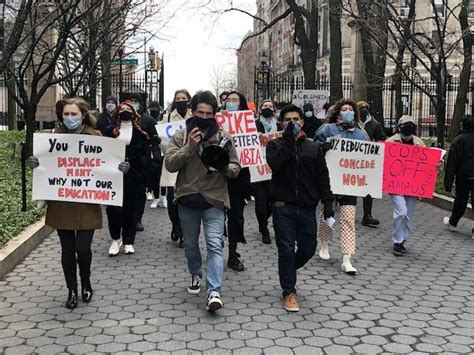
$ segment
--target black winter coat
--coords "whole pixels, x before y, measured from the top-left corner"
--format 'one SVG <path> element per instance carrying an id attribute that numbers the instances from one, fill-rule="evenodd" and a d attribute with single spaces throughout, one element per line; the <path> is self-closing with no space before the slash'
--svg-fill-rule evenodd
<path id="1" fill-rule="evenodd" d="M 103 136 L 110 137 L 114 138 L 113 133 L 113 129 L 114 129 L 116 125 L 115 123 L 115 119 L 108 114 L 108 113 L 104 111 L 99 116 L 96 128 L 101 132 Z"/>
<path id="2" fill-rule="evenodd" d="M 456 137 L 453 141 L 449 151 L 445 174 L 444 182 L 446 190 L 451 191 L 455 178 L 456 177 L 462 181 L 474 179 L 474 127 L 470 128 L 464 129 L 462 133 Z"/>
<path id="3" fill-rule="evenodd" d="M 283 137 L 273 140 L 268 143 L 266 153 L 267 161 L 272 170 L 272 202 L 280 201 L 299 206 L 315 208 L 321 200 L 325 207 L 331 207 L 334 199 L 330 187 L 329 173 L 327 167 L 322 147 L 316 142 L 304 138 L 300 138 L 295 142 L 293 136 L 288 136 L 284 135 Z"/>

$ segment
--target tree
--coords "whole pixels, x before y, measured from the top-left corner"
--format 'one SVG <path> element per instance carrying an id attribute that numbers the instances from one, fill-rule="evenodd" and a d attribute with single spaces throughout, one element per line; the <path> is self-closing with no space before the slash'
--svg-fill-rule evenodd
<path id="1" fill-rule="evenodd" d="M 330 14 L 329 18 L 330 36 L 330 103 L 334 104 L 335 102 L 343 97 L 342 76 L 342 42 L 341 27 L 342 5 L 342 0 L 329 0 L 329 10 Z"/>
<path id="2" fill-rule="evenodd" d="M 222 67 L 218 67 L 214 66 L 210 73 L 210 79 L 211 87 L 217 98 L 224 91 L 236 90 L 236 84 L 235 80 L 234 75 L 228 72 Z"/>

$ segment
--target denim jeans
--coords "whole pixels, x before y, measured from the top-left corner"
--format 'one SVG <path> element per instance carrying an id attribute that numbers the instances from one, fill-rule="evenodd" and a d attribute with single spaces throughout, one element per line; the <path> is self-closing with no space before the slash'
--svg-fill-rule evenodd
<path id="1" fill-rule="evenodd" d="M 398 244 L 402 243 L 407 240 L 409 236 L 413 229 L 413 220 L 415 212 L 415 207 L 417 199 L 416 197 L 400 195 L 391 195 L 392 200 L 394 204 L 394 208 L 393 215 L 394 220 L 392 236 L 393 242 Z"/>
<path id="2" fill-rule="evenodd" d="M 186 257 L 190 274 L 194 276 L 202 276 L 202 259 L 199 246 L 199 238 L 201 222 L 202 221 L 207 248 L 207 264 L 206 290 L 207 296 L 214 294 L 220 294 L 221 286 L 223 278 L 224 267 L 223 248 L 223 241 L 225 217 L 224 211 L 213 207 L 208 209 L 194 209 L 178 204 L 179 217 L 184 240 L 185 252 Z"/>
<path id="3" fill-rule="evenodd" d="M 278 264 L 280 283 L 284 296 L 288 294 L 296 292 L 296 270 L 305 265 L 315 253 L 317 244 L 317 228 L 315 208 L 304 208 L 292 205 L 286 205 L 282 207 L 277 207 L 273 206 L 273 223 L 278 251 Z M 298 250 L 295 251 L 296 245 Z"/>

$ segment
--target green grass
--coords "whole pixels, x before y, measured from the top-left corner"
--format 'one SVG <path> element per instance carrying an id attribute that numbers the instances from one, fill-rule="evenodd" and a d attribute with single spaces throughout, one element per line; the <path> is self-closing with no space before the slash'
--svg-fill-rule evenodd
<path id="1" fill-rule="evenodd" d="M 0 131 L 0 248 L 6 244 L 11 239 L 21 232 L 24 228 L 40 219 L 44 212 L 36 207 L 36 202 L 31 201 L 31 190 L 32 176 L 31 169 L 27 168 L 27 211 L 22 213 L 21 209 L 22 205 L 21 198 L 21 179 L 20 156 L 20 144 L 24 139 L 24 131 L 20 132 L 14 131 Z"/>

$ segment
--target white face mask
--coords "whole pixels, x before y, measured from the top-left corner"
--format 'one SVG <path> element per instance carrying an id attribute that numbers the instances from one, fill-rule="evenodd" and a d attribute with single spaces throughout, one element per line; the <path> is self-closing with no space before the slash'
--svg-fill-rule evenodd
<path id="1" fill-rule="evenodd" d="M 308 111 L 304 113 L 307 118 L 311 118 L 313 116 L 313 112 L 312 111 Z"/>

